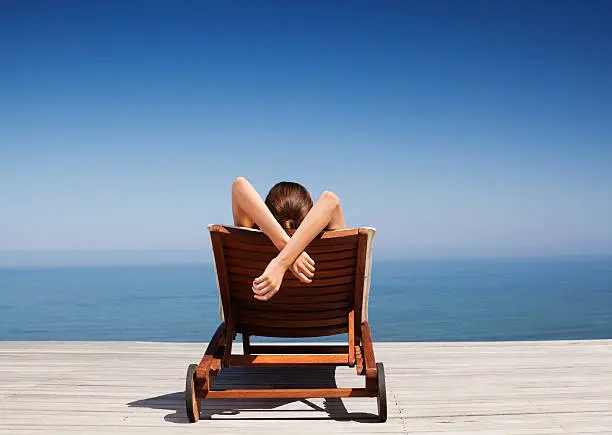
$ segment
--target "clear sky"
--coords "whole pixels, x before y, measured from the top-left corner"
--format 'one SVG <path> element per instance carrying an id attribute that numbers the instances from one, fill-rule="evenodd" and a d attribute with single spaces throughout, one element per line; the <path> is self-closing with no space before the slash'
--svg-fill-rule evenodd
<path id="1" fill-rule="evenodd" d="M 367 2 L 73 1 L 12 1 L 0 2 L 0 250 L 208 250 L 207 222 L 231 223 L 230 184 L 237 175 L 247 176 L 263 195 L 278 180 L 295 180 L 307 186 L 315 197 L 326 188 L 339 194 L 350 226 L 375 226 L 378 230 L 376 249 L 380 257 L 496 257 L 612 254 L 612 1 L 375 1 Z"/>

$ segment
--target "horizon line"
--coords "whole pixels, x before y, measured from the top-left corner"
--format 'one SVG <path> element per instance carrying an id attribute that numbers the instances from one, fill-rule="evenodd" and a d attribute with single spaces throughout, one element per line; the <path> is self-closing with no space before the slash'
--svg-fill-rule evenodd
<path id="1" fill-rule="evenodd" d="M 189 266 L 214 266 L 212 259 L 189 259 L 166 260 L 114 261 L 110 260 L 104 261 L 95 261 L 78 263 L 70 262 L 59 262 L 6 263 L 0 262 L 0 270 L 66 269 L 107 268 L 138 267 L 166 267 Z M 611 260 L 612 254 L 595 254 L 591 255 L 551 255 L 529 256 L 491 256 L 487 257 L 481 256 L 451 256 L 393 257 L 373 258 L 374 263 L 383 262 L 399 262 L 420 261 L 425 262 L 446 261 L 450 262 L 473 261 L 544 261 L 548 260 L 559 261 Z"/>

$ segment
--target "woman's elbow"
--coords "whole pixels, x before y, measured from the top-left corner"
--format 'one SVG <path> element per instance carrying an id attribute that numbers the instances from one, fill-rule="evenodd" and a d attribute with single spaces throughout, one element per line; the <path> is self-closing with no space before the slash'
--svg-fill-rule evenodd
<path id="1" fill-rule="evenodd" d="M 235 180 L 232 184 L 232 189 L 235 189 L 248 184 L 248 180 L 244 177 L 240 176 L 235 179 Z"/>
<path id="2" fill-rule="evenodd" d="M 332 192 L 327 190 L 323 192 L 322 197 L 328 201 L 332 202 L 334 205 L 338 205 L 340 202 L 339 197 L 335 194 Z"/>

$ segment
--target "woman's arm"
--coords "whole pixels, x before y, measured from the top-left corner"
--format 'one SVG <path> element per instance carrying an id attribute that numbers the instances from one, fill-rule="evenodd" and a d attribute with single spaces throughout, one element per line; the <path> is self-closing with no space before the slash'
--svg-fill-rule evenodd
<path id="1" fill-rule="evenodd" d="M 325 191 L 314 205 L 296 231 L 276 258 L 272 260 L 262 275 L 254 280 L 253 289 L 256 299 L 267 300 L 275 294 L 280 287 L 285 272 L 312 240 L 324 229 L 341 229 L 345 228 L 344 218 L 338 197 L 331 192 Z"/>
<path id="2" fill-rule="evenodd" d="M 242 177 L 238 177 L 232 185 L 232 208 L 235 225 L 252 228 L 255 222 L 280 251 L 285 247 L 290 238 L 272 214 L 260 196 L 246 178 Z"/>
<path id="3" fill-rule="evenodd" d="M 235 225 L 252 228 L 255 222 L 259 227 L 268 237 L 280 252 L 284 249 L 290 239 L 288 235 L 281 227 L 257 192 L 245 177 L 238 177 L 234 182 L 232 186 L 232 208 Z M 300 280 L 304 282 L 309 283 L 314 275 L 315 267 L 314 261 L 302 250 L 293 260 L 290 265 L 291 272 Z"/>
<path id="4" fill-rule="evenodd" d="M 336 195 L 331 192 L 325 191 L 322 196 L 324 195 L 330 197 L 331 197 L 331 202 L 337 205 L 332 209 L 330 221 L 325 229 L 328 230 L 337 230 L 346 228 L 344 217 L 340 203 L 339 199 Z"/>

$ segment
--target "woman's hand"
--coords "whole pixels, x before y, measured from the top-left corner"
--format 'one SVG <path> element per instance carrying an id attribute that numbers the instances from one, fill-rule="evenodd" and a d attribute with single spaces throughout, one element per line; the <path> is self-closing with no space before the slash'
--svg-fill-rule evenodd
<path id="1" fill-rule="evenodd" d="M 290 266 L 285 263 L 283 263 L 281 259 L 277 256 L 269 263 L 264 272 L 264 273 L 253 281 L 252 289 L 255 294 L 255 299 L 266 301 L 274 295 L 280 288 L 285 273 Z"/>
<path id="2" fill-rule="evenodd" d="M 302 253 L 291 266 L 290 268 L 277 256 L 267 266 L 263 274 L 253 281 L 252 289 L 255 294 L 255 298 L 259 300 L 268 300 L 278 291 L 282 283 L 284 275 L 289 268 L 295 276 L 303 282 L 308 283 L 312 282 L 312 278 L 314 275 L 314 260 L 305 252 Z"/>
<path id="3" fill-rule="evenodd" d="M 314 275 L 315 269 L 315 263 L 313 259 L 304 251 L 298 257 L 291 266 L 290 269 L 294 276 L 302 282 L 307 283 L 311 283 Z"/>

